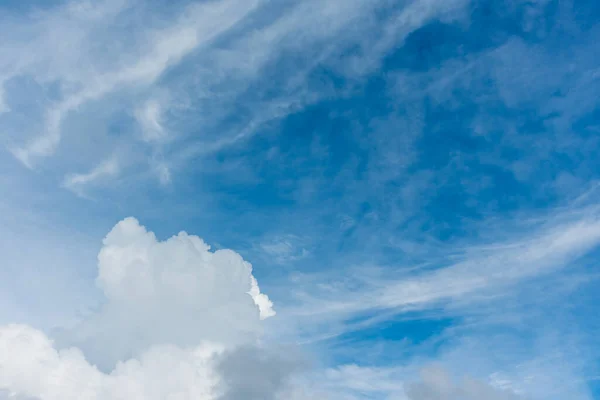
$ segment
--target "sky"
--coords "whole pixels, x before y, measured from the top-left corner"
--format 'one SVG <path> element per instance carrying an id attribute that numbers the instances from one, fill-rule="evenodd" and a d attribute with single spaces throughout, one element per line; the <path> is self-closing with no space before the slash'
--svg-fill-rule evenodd
<path id="1" fill-rule="evenodd" d="M 366 400 L 600 400 L 600 266 L 600 59 L 600 2 L 585 0 L 0 0 L 0 399 L 29 400 Z"/>

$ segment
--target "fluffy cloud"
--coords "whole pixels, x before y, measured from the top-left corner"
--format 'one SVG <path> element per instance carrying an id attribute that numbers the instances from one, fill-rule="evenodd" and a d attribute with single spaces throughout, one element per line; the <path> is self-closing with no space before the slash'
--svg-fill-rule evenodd
<path id="1" fill-rule="evenodd" d="M 261 306 L 263 318 L 273 314 L 270 301 L 260 291 L 252 274 L 252 266 L 235 252 L 228 250 L 210 251 L 210 247 L 199 238 L 183 232 L 162 242 L 158 241 L 153 233 L 148 231 L 131 217 L 118 223 L 106 237 L 98 258 L 98 271 L 97 284 L 104 292 L 106 301 L 101 310 L 72 331 L 64 332 L 59 336 L 59 342 L 65 346 L 75 345 L 83 349 L 91 360 L 104 368 L 110 368 L 117 361 L 136 355 L 153 344 L 172 344 L 185 347 L 196 345 L 200 339 L 231 345 L 252 342 L 260 333 Z"/>
<path id="2" fill-rule="evenodd" d="M 27 326 L 10 325 L 0 329 L 0 387 L 8 388 L 8 397 L 15 396 L 45 400 L 68 400 L 75 399 L 98 400 L 162 400 L 166 399 L 187 400 L 227 400 L 258 399 L 265 400 L 286 398 L 287 383 L 291 375 L 301 364 L 292 356 L 286 356 L 270 350 L 255 346 L 246 346 L 225 351 L 222 346 L 208 343 L 185 349 L 170 345 L 154 346 L 137 358 L 118 363 L 110 373 L 104 373 L 86 360 L 82 352 L 76 348 L 57 350 L 50 339 L 41 332 Z"/>
<path id="3" fill-rule="evenodd" d="M 282 388 L 294 361 L 279 359 L 274 353 L 256 345 L 260 334 L 260 319 L 275 315 L 268 297 L 260 292 L 250 264 L 235 252 L 228 250 L 210 251 L 210 247 L 199 238 L 183 233 L 161 242 L 134 219 L 128 218 L 117 224 L 105 238 L 99 255 L 97 284 L 105 294 L 106 302 L 96 313 L 73 329 L 61 331 L 53 341 L 44 333 L 26 325 L 11 325 L 0 328 L 0 388 L 14 394 L 43 399 L 234 399 L 238 391 L 252 384 L 259 398 L 268 398 Z M 259 383 L 238 378 L 237 373 L 257 378 Z M 246 375 L 255 367 L 260 366 L 260 374 Z"/>
<path id="4" fill-rule="evenodd" d="M 11 325 L 0 329 L 0 387 L 8 388 L 10 392 L 21 395 L 32 396 L 43 400 L 90 399 L 214 399 L 212 391 L 216 384 L 217 378 L 211 368 L 211 358 L 218 349 L 207 345 L 185 350 L 170 346 L 155 347 L 146 351 L 140 358 L 118 363 L 110 374 L 104 374 L 94 366 L 88 363 L 80 350 L 75 348 L 60 350 L 55 349 L 52 342 L 41 332 L 27 326 Z"/>

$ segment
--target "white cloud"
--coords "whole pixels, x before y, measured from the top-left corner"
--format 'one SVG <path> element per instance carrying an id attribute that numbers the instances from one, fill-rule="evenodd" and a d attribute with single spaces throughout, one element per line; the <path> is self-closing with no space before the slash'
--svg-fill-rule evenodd
<path id="1" fill-rule="evenodd" d="M 118 161 L 114 156 L 109 159 L 104 161 L 87 173 L 71 174 L 66 176 L 63 181 L 63 187 L 64 187 L 80 195 L 83 195 L 83 189 L 88 185 L 93 183 L 98 180 L 115 177 L 119 174 L 120 170 Z"/>
<path id="2" fill-rule="evenodd" d="M 110 374 L 103 373 L 87 362 L 80 350 L 75 348 L 60 350 L 55 349 L 51 340 L 41 332 L 27 326 L 11 325 L 0 328 L 0 386 L 20 395 L 32 396 L 44 400 L 57 400 L 84 399 L 89 400 L 162 399 L 169 398 L 206 400 L 215 398 L 213 391 L 217 379 L 210 364 L 212 356 L 220 349 L 207 345 L 202 345 L 188 351 L 170 346 L 162 346 L 150 349 L 137 360 L 133 359 L 117 364 Z"/>
<path id="3" fill-rule="evenodd" d="M 161 242 L 134 219 L 127 218 L 116 225 L 106 237 L 98 257 L 98 283 L 107 300 L 96 313 L 72 329 L 61 331 L 54 342 L 40 331 L 25 325 L 11 325 L 0 327 L 0 389 L 45 400 L 60 399 L 215 399 L 236 389 L 220 382 L 221 378 L 245 386 L 235 374 L 248 371 L 222 371 L 221 364 L 237 358 L 251 368 L 254 362 L 265 362 L 277 369 L 283 367 L 269 351 L 255 346 L 260 333 L 259 320 L 274 315 L 271 302 L 259 289 L 250 264 L 231 250 L 212 251 L 200 238 L 183 233 Z M 286 372 L 265 388 L 267 396 L 277 386 L 283 386 Z M 285 365 L 295 364 L 294 360 L 285 360 Z M 226 350 L 222 359 L 216 357 Z"/>
<path id="4" fill-rule="evenodd" d="M 265 319 L 277 315 L 273 307 L 273 303 L 269 300 L 268 296 L 260 292 L 257 280 L 251 275 L 251 288 L 249 292 L 248 292 L 253 299 L 255 303 L 258 307 L 260 312 L 260 318 Z"/>
<path id="5" fill-rule="evenodd" d="M 169 167 L 166 163 L 162 162 L 161 162 L 157 164 L 156 163 L 155 169 L 158 179 L 161 185 L 167 185 L 172 182 L 171 181 L 171 172 Z"/>
<path id="6" fill-rule="evenodd" d="M 309 256 L 309 252 L 305 247 L 308 241 L 294 235 L 279 235 L 262 242 L 259 246 L 262 252 L 266 254 L 273 262 L 280 264 L 285 264 L 303 259 Z"/>
<path id="7" fill-rule="evenodd" d="M 141 107 L 136 111 L 135 116 L 142 128 L 142 137 L 144 141 L 149 142 L 158 141 L 165 138 L 166 134 L 165 130 L 161 122 L 161 112 L 162 114 L 161 104 L 156 100 L 149 100 Z"/>

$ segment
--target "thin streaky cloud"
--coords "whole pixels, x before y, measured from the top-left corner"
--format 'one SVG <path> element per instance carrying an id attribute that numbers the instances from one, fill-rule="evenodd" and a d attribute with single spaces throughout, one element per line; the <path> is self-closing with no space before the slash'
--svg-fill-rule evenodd
<path id="1" fill-rule="evenodd" d="M 394 310 L 398 313 L 428 308 L 441 302 L 456 299 L 466 300 L 481 291 L 492 293 L 496 290 L 509 288 L 525 280 L 552 273 L 569 266 L 575 260 L 600 245 L 600 222 L 597 206 L 590 206 L 574 215 L 573 210 L 566 211 L 566 215 L 553 216 L 558 223 L 546 224 L 515 242 L 501 243 L 476 247 L 476 251 L 467 250 L 462 259 L 450 265 L 446 265 L 431 272 L 418 271 L 398 279 L 368 280 L 366 286 L 358 292 L 345 293 L 336 289 L 330 295 L 325 292 L 316 296 L 312 307 L 296 310 L 299 314 L 316 317 L 329 315 L 335 318 L 347 318 L 354 314 L 364 313 L 370 310 Z M 572 220 L 563 221 L 566 216 Z M 361 277 L 357 275 L 357 280 L 361 282 Z M 340 297 L 348 300 L 339 301 Z M 333 301 L 329 296 L 337 298 Z"/>

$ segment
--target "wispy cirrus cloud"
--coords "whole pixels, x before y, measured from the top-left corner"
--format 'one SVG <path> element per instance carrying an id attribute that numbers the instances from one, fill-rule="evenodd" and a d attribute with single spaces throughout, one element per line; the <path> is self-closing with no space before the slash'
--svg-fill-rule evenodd
<path id="1" fill-rule="evenodd" d="M 260 243 L 259 246 L 260 250 L 265 253 L 266 256 L 272 258 L 276 263 L 285 264 L 300 260 L 309 256 L 310 252 L 307 248 L 307 240 L 293 235 L 280 235 L 267 239 Z"/>
<path id="2" fill-rule="evenodd" d="M 18 51 L 43 50 L 41 54 L 36 51 L 36 58 L 23 65 L 18 64 L 5 66 L 8 73 L 7 79 L 16 74 L 20 75 L 32 73 L 35 78 L 41 80 L 57 80 L 61 84 L 76 87 L 45 112 L 46 133 L 35 135 L 26 145 L 12 149 L 15 156 L 26 165 L 31 167 L 33 158 L 53 155 L 62 137 L 62 124 L 67 115 L 86 103 L 97 100 L 117 90 L 147 87 L 156 81 L 167 68 L 178 63 L 183 57 L 199 46 L 212 40 L 227 30 L 253 9 L 257 2 L 246 2 L 242 4 L 231 1 L 205 4 L 190 7 L 184 15 L 173 26 L 160 30 L 148 30 L 145 35 L 146 45 L 142 46 L 144 53 L 132 51 L 139 56 L 133 59 L 128 55 L 124 57 L 122 53 L 113 53 L 109 58 L 115 61 L 113 65 L 94 62 L 99 55 L 83 51 L 79 54 L 75 51 L 68 56 L 73 57 L 88 55 L 93 66 L 89 67 L 83 63 L 58 65 L 51 75 L 37 76 L 39 65 L 45 63 L 45 58 L 56 57 L 54 42 L 48 44 L 35 42 Z M 97 33 L 94 29 L 106 29 L 98 15 L 110 17 L 104 13 L 119 13 L 127 10 L 126 3 L 120 2 L 121 7 L 102 9 L 108 3 L 82 8 L 76 7 L 69 3 L 66 7 L 66 11 L 59 10 L 49 14 L 41 23 L 31 24 L 34 36 L 45 40 L 44 33 L 50 31 L 55 35 L 67 34 L 69 29 L 76 30 L 85 38 Z M 57 29 L 64 12 L 73 12 L 74 22 L 67 21 L 67 28 Z M 74 49 L 83 47 L 84 43 L 74 43 Z M 19 54 L 13 54 L 15 60 L 23 59 Z M 106 68 L 99 70 L 100 64 Z"/>
<path id="3" fill-rule="evenodd" d="M 389 6 L 384 3 L 351 2 L 340 8 L 337 1 L 317 2 L 285 5 L 273 14 L 269 2 L 237 2 L 232 0 L 185 5 L 174 20 L 140 26 L 133 12 L 140 6 L 126 1 L 110 1 L 81 7 L 76 2 L 11 20 L 9 13 L 6 29 L 16 28 L 15 43 L 5 42 L 6 51 L 13 55 L 2 65 L 1 76 L 14 87 L 16 77 L 28 77 L 34 80 L 41 91 L 49 91 L 39 112 L 23 133 L 14 131 L 17 125 L 8 123 L 8 144 L 14 156 L 29 167 L 54 154 L 63 138 L 79 135 L 67 126 L 69 119 L 90 109 L 105 109 L 108 117 L 115 112 L 103 104 L 117 97 L 131 108 L 141 127 L 143 140 L 164 135 L 164 122 L 160 120 L 161 110 L 170 109 L 171 126 L 180 127 L 185 120 L 193 123 L 203 131 L 200 142 L 194 133 L 178 129 L 180 144 L 174 144 L 160 154 L 175 161 L 177 165 L 208 150 L 213 152 L 252 136 L 264 123 L 279 119 L 330 94 L 330 89 L 308 87 L 310 72 L 334 61 L 335 56 L 358 41 L 363 51 L 373 53 L 360 58 L 370 60 L 370 66 L 356 67 L 344 73 L 363 75 L 375 66 L 387 49 L 429 19 L 451 13 L 465 2 L 442 3 L 429 1 L 417 1 L 405 8 L 392 8 L 393 16 L 383 27 L 387 33 L 378 40 L 370 30 L 375 27 L 372 14 Z M 112 30 L 103 21 L 113 18 L 121 26 L 137 31 L 131 39 L 114 41 L 119 44 L 107 52 L 99 51 L 114 39 L 118 29 Z M 302 55 L 292 74 L 275 73 L 270 84 L 266 78 L 284 55 Z M 177 99 L 161 105 L 157 100 L 139 100 L 140 94 L 158 89 L 173 93 L 165 98 Z M 240 98 L 247 98 L 246 104 L 255 103 L 257 107 L 240 109 Z M 163 75 L 176 66 L 182 74 L 178 77 Z M 378 41 L 377 46 L 366 45 L 364 34 Z M 18 41 L 21 36 L 36 38 L 21 46 Z M 241 116 L 233 126 L 226 122 L 235 114 Z M 108 152 L 116 143 L 103 139 Z M 107 126 L 95 126 L 96 135 L 106 130 Z M 279 93 L 271 97 L 272 85 L 277 85 Z M 124 140 L 136 140 L 129 131 Z M 13 92 L 11 88 L 5 96 L 10 101 Z M 254 21 L 252 15 L 262 15 L 261 19 Z M 142 7 L 142 15 L 151 12 Z M 354 23 L 354 30 L 345 28 Z"/>
<path id="4" fill-rule="evenodd" d="M 137 119 L 142 128 L 142 136 L 144 141 L 149 142 L 159 141 L 166 136 L 165 128 L 161 122 L 162 106 L 157 100 L 149 100 L 141 107 L 135 113 Z"/>
<path id="5" fill-rule="evenodd" d="M 66 176 L 63 182 L 64 187 L 80 195 L 84 195 L 84 190 L 87 185 L 91 184 L 100 179 L 112 178 L 118 176 L 120 170 L 117 158 L 113 157 L 107 160 L 106 160 L 99 165 L 95 167 L 90 171 L 86 173 L 73 174 Z"/>
<path id="6" fill-rule="evenodd" d="M 536 278 L 558 273 L 597 248 L 600 243 L 600 227 L 599 210 L 596 204 L 582 196 L 583 204 L 576 200 L 573 205 L 541 219 L 531 219 L 526 231 L 515 232 L 511 239 L 463 248 L 455 248 L 439 266 L 434 261 L 416 268 L 400 267 L 395 269 L 399 276 L 360 276 L 360 268 L 350 269 L 339 285 L 323 286 L 322 291 L 312 290 L 308 297 L 300 294 L 303 304 L 314 295 L 314 306 L 307 308 L 303 307 L 297 311 L 313 318 L 320 316 L 347 319 L 351 320 L 353 315 L 368 314 L 372 311 L 392 310 L 395 314 L 448 306 L 454 303 L 476 307 L 482 296 L 502 296 L 511 288 Z"/>

